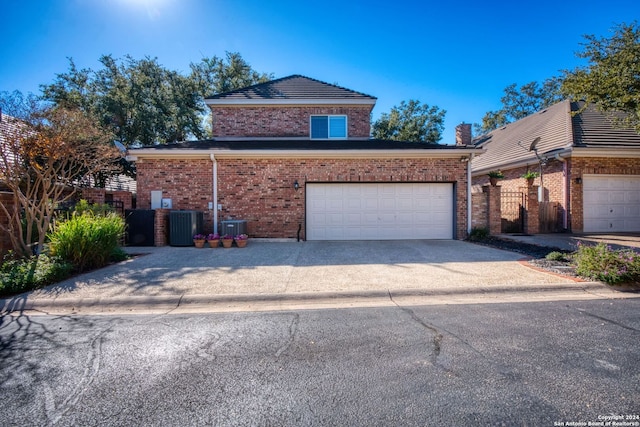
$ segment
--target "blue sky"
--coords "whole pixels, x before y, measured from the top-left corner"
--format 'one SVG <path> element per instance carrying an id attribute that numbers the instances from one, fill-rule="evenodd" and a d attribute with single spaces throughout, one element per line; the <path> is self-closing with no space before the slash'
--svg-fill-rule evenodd
<path id="1" fill-rule="evenodd" d="M 415 99 L 447 111 L 442 143 L 454 143 L 454 125 L 463 122 L 480 122 L 486 111 L 498 109 L 504 88 L 511 83 L 524 84 L 554 76 L 585 62 L 575 56 L 586 33 L 610 38 L 614 25 L 640 20 L 640 3 L 636 0 L 584 0 L 577 2 L 540 0 L 484 1 L 338 1 L 174 0 L 0 0 L 0 91 L 39 92 L 39 84 L 52 82 L 56 74 L 68 70 L 67 57 L 72 57 L 79 68 L 99 68 L 98 58 L 105 53 L 118 58 L 128 54 L 137 59 L 147 56 L 157 57 L 162 66 L 187 73 L 191 62 L 198 62 L 202 57 L 224 56 L 225 51 L 239 52 L 255 70 L 274 73 L 275 77 L 300 74 L 369 94 L 379 98 L 373 113 L 374 120 L 404 100 Z"/>

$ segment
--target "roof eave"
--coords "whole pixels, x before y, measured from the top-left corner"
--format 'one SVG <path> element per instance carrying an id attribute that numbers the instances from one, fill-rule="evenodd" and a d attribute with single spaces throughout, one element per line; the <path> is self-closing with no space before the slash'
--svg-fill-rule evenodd
<path id="1" fill-rule="evenodd" d="M 467 159 L 472 155 L 482 154 L 485 150 L 473 148 L 461 148 L 459 149 L 428 149 L 410 150 L 406 149 L 390 150 L 293 150 L 232 150 L 224 149 L 190 150 L 181 149 L 171 150 L 136 149 L 134 153 L 128 155 L 127 160 L 136 162 L 141 159 L 205 159 L 214 157 L 218 159 L 236 159 L 240 158 L 279 159 L 289 158 L 308 159 L 316 158 L 327 159 L 363 159 L 386 158 L 456 158 Z"/>
<path id="2" fill-rule="evenodd" d="M 237 105 L 244 106 L 256 105 L 260 106 L 273 105 L 349 105 L 375 105 L 376 99 L 366 99 L 361 98 L 353 99 L 344 98 L 340 99 L 323 98 L 315 99 L 311 98 L 299 99 L 237 99 L 229 98 L 227 99 L 205 99 L 205 104 L 211 106 L 233 106 Z"/>
<path id="3" fill-rule="evenodd" d="M 571 157 L 592 157 L 615 158 L 615 157 L 622 158 L 640 158 L 640 147 L 604 147 L 600 148 L 586 147 L 573 147 L 571 151 Z"/>

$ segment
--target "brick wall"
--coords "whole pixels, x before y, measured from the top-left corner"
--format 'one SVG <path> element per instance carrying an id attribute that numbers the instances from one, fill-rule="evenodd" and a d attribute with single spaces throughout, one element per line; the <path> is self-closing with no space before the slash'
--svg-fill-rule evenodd
<path id="1" fill-rule="evenodd" d="M 132 209 L 132 193 L 128 191 L 108 191 L 102 188 L 84 188 L 81 192 L 81 198 L 92 204 L 104 204 L 107 199 L 107 195 L 110 196 L 110 200 L 117 201 L 121 201 L 123 204 L 123 209 Z"/>
<path id="2" fill-rule="evenodd" d="M 105 204 L 105 190 L 100 188 L 83 188 L 81 191 L 81 199 L 85 200 L 91 204 Z"/>
<path id="3" fill-rule="evenodd" d="M 569 160 L 570 178 L 570 218 L 571 230 L 574 232 L 582 232 L 584 228 L 583 213 L 583 187 L 582 183 L 577 183 L 575 179 L 582 178 L 586 174 L 638 175 L 640 175 L 640 159 L 602 158 L 572 158 Z"/>
<path id="4" fill-rule="evenodd" d="M 294 106 L 224 107 L 212 106 L 212 128 L 214 137 L 310 137 L 310 115 L 347 115 L 348 138 L 368 138 L 370 134 L 370 116 L 373 105 L 363 106 Z"/>
<path id="5" fill-rule="evenodd" d="M 208 203 L 213 201 L 213 162 L 209 159 L 179 159 L 157 160 L 142 159 L 136 162 L 138 187 L 137 198 L 137 209 L 151 209 L 151 191 L 162 190 L 162 197 L 172 199 L 172 209 L 183 210 L 196 210 L 205 212 L 205 229 L 207 233 L 212 230 L 213 224 L 212 212 L 208 208 Z"/>
<path id="6" fill-rule="evenodd" d="M 562 162 L 551 160 L 543 169 L 543 180 L 546 201 L 559 202 L 564 208 L 563 184 L 564 186 L 563 167 Z M 499 180 L 499 186 L 505 191 L 511 192 L 519 191 L 525 193 L 527 192 L 527 181 L 521 177 L 527 170 L 539 172 L 539 167 L 536 165 L 528 167 L 522 167 L 511 169 L 501 170 L 506 178 Z M 472 181 L 474 185 L 485 185 L 489 184 L 489 178 L 486 174 L 472 177 Z M 533 185 L 541 186 L 541 176 L 534 179 Z"/>
<path id="7" fill-rule="evenodd" d="M 218 204 L 222 205 L 218 220 L 235 219 L 247 219 L 248 234 L 253 237 L 284 238 L 295 238 L 300 224 L 302 239 L 305 231 L 305 182 L 457 182 L 456 190 L 457 214 L 456 234 L 459 239 L 465 238 L 467 213 L 465 164 L 456 159 L 225 159 L 218 159 Z M 212 201 L 212 161 L 203 159 L 175 160 L 145 159 L 137 163 L 139 208 L 146 209 L 150 208 L 150 190 L 163 190 L 163 197 L 173 198 L 173 209 L 185 209 L 206 210 L 208 201 Z M 208 212 L 205 228 L 207 233 L 212 229 L 212 218 Z M 299 191 L 294 190 L 293 183 L 297 180 L 300 185 Z"/>

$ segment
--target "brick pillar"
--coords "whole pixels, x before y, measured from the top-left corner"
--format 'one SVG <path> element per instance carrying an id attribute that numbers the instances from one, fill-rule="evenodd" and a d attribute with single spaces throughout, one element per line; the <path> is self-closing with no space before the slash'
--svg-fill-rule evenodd
<path id="1" fill-rule="evenodd" d="M 156 209 L 155 212 L 154 237 L 154 246 L 168 246 L 168 229 L 169 215 L 170 209 Z"/>
<path id="2" fill-rule="evenodd" d="M 483 188 L 483 192 L 487 193 L 488 210 L 488 226 L 490 235 L 500 234 L 502 230 L 501 223 L 501 187 L 486 185 Z"/>
<path id="3" fill-rule="evenodd" d="M 527 204 L 525 230 L 526 234 L 539 234 L 539 211 L 538 190 L 539 186 L 535 185 L 530 185 L 532 186 L 528 186 L 527 193 Z"/>

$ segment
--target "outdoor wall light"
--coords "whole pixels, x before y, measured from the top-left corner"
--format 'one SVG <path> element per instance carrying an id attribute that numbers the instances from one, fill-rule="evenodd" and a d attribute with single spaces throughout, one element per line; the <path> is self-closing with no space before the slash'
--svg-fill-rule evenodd
<path id="1" fill-rule="evenodd" d="M 583 178 L 579 177 L 575 179 L 576 184 L 580 184 L 582 183 L 582 179 Z"/>
<path id="2" fill-rule="evenodd" d="M 293 186 L 296 191 L 299 189 L 299 184 L 297 180 L 295 180 Z"/>

